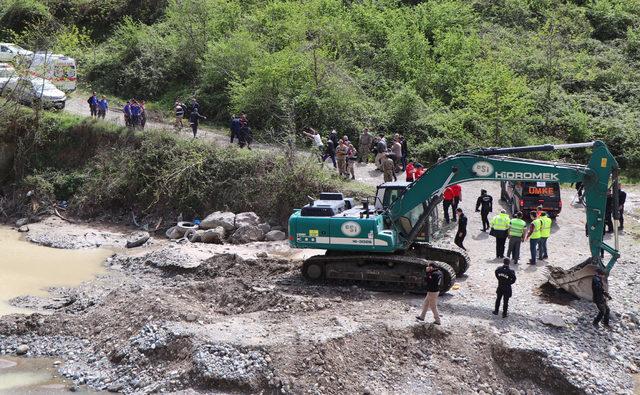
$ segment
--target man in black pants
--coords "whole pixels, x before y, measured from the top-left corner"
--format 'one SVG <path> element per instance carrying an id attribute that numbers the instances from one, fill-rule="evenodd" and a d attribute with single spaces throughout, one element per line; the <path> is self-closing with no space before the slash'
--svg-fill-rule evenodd
<path id="1" fill-rule="evenodd" d="M 624 228 L 624 216 L 623 218 L 624 211 L 624 205 L 626 201 L 627 194 L 621 189 L 620 188 L 619 195 L 619 204 L 618 208 L 619 212 L 619 230 L 623 230 Z"/>
<path id="2" fill-rule="evenodd" d="M 495 304 L 495 308 L 493 312 L 494 315 L 498 315 L 501 299 L 504 298 L 502 318 L 506 318 L 508 314 L 508 303 L 509 299 L 512 295 L 512 290 L 511 285 L 516 282 L 516 276 L 514 271 L 509 267 L 510 261 L 508 258 L 504 258 L 502 266 L 495 270 L 495 275 L 498 280 L 498 286 L 496 292 L 497 295 Z"/>
<path id="3" fill-rule="evenodd" d="M 467 226 L 467 218 L 464 214 L 462 208 L 457 208 L 456 211 L 458 218 L 458 229 L 454 241 L 456 245 L 464 250 L 467 249 L 463 246 L 463 242 L 466 236 L 467 232 L 466 228 Z"/>
<path id="4" fill-rule="evenodd" d="M 605 272 L 601 269 L 597 269 L 596 273 L 593 277 L 592 282 L 592 286 L 593 300 L 599 311 L 593 322 L 594 326 L 598 327 L 601 320 L 602 320 L 605 327 L 609 328 L 609 321 L 610 311 L 607 304 L 607 299 L 612 299 L 608 293 L 604 288 L 604 278 Z"/>
<path id="5" fill-rule="evenodd" d="M 476 205 L 476 212 L 481 212 L 482 224 L 483 228 L 482 231 L 485 232 L 490 227 L 489 222 L 488 215 L 492 210 L 492 196 L 488 195 L 486 190 L 482 189 L 481 191 L 481 195 L 478 197 Z"/>

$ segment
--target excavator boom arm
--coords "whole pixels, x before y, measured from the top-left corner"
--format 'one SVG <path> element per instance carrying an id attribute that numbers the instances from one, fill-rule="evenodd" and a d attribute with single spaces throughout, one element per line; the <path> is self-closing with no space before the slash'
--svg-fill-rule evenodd
<path id="1" fill-rule="evenodd" d="M 415 208 L 440 197 L 444 188 L 450 185 L 479 180 L 506 181 L 539 181 L 569 183 L 582 182 L 584 186 L 584 194 L 586 203 L 587 223 L 592 259 L 601 265 L 599 250 L 603 249 L 611 253 L 612 257 L 607 267 L 610 271 L 619 256 L 618 250 L 603 243 L 603 236 L 609 180 L 613 175 L 613 186 L 617 187 L 618 164 L 603 142 L 597 141 L 592 143 L 506 148 L 492 148 L 454 155 L 441 160 L 425 172 L 421 178 L 409 186 L 406 190 L 384 213 L 386 223 L 398 230 L 404 249 L 409 248 L 428 217 L 429 212 L 423 212 L 418 218 L 411 222 L 411 232 L 406 233 L 406 227 L 401 225 L 401 220 L 408 221 Z M 592 147 L 593 151 L 588 166 L 500 156 L 501 154 L 581 148 Z"/>

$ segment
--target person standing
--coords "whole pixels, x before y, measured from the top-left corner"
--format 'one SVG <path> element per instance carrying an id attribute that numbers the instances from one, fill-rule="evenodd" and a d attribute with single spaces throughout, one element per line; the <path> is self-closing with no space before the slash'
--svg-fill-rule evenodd
<path id="1" fill-rule="evenodd" d="M 355 180 L 355 163 L 358 159 L 358 153 L 353 144 L 349 143 L 348 145 L 347 158 L 347 174 L 348 172 L 351 176 L 351 180 Z"/>
<path id="2" fill-rule="evenodd" d="M 535 265 L 536 263 L 537 249 L 541 235 L 541 226 L 542 228 L 541 219 L 537 218 L 537 214 L 534 210 L 530 212 L 531 224 L 530 222 L 527 238 L 530 242 L 531 259 L 528 264 Z"/>
<path id="3" fill-rule="evenodd" d="M 192 110 L 192 111 L 189 118 L 189 122 L 192 129 L 193 134 L 193 138 L 196 138 L 200 119 L 205 119 L 207 118 L 199 113 L 197 108 L 196 108 Z"/>
<path id="4" fill-rule="evenodd" d="M 308 131 L 303 130 L 302 132 L 305 136 L 313 141 L 314 148 L 317 150 L 321 163 L 324 162 L 323 157 L 323 152 L 324 146 L 320 134 L 316 130 L 312 128 L 308 128 Z M 240 125 L 238 117 L 238 128 Z M 233 140 L 233 134 L 232 136 L 232 142 Z"/>
<path id="5" fill-rule="evenodd" d="M 613 216 L 612 217 L 613 211 L 613 196 L 612 191 L 610 188 L 607 193 L 606 203 L 605 216 L 605 223 L 606 233 L 613 233 L 614 229 Z"/>
<path id="6" fill-rule="evenodd" d="M 131 119 L 131 101 L 127 101 L 124 107 L 123 108 L 123 114 L 124 118 L 125 126 L 129 127 L 132 126 Z"/>
<path id="7" fill-rule="evenodd" d="M 369 129 L 365 128 L 360 136 L 359 141 L 359 150 L 358 148 L 359 156 L 358 163 L 362 163 L 364 161 L 365 164 L 368 163 L 369 156 L 374 137 L 369 133 Z"/>
<path id="8" fill-rule="evenodd" d="M 620 231 L 624 230 L 624 203 L 625 205 L 627 195 L 625 191 L 622 190 L 620 185 L 619 196 L 619 204 L 617 209 L 619 210 L 619 224 L 618 228 Z"/>
<path id="9" fill-rule="evenodd" d="M 498 281 L 498 286 L 496 292 L 495 308 L 493 312 L 494 315 L 498 315 L 501 301 L 503 298 L 503 312 L 502 317 L 506 318 L 508 314 L 508 302 L 512 294 L 512 286 L 516 281 L 516 276 L 514 271 L 509 267 L 510 261 L 508 258 L 504 258 L 503 265 L 495 270 L 495 276 Z"/>
<path id="10" fill-rule="evenodd" d="M 455 184 L 451 186 L 451 188 L 453 195 L 452 207 L 453 215 L 453 219 L 454 223 L 457 219 L 456 218 L 456 214 L 458 206 L 462 199 L 461 192 L 461 187 L 459 184 Z"/>
<path id="11" fill-rule="evenodd" d="M 334 129 L 332 129 L 329 136 L 329 140 L 331 140 L 334 144 L 334 148 L 335 146 L 336 150 L 339 144 L 339 139 L 337 133 L 338 132 Z"/>
<path id="12" fill-rule="evenodd" d="M 443 193 L 443 203 L 444 217 L 446 224 L 450 224 L 449 207 L 453 206 L 454 193 L 451 187 L 449 186 L 450 187 L 446 187 Z M 454 212 L 452 214 L 455 220 L 455 211 L 451 210 Z"/>
<path id="13" fill-rule="evenodd" d="M 493 217 L 490 223 L 492 229 L 491 233 L 496 239 L 496 258 L 504 258 L 505 247 L 508 231 L 510 224 L 510 218 L 505 209 L 501 209 L 501 213 Z"/>
<path id="14" fill-rule="evenodd" d="M 97 117 L 100 118 L 105 119 L 106 114 L 108 110 L 108 101 L 105 95 L 103 95 L 101 99 L 98 102 L 98 112 Z"/>
<path id="15" fill-rule="evenodd" d="M 547 214 L 544 210 L 539 218 L 541 222 L 541 227 L 539 243 L 538 252 L 538 259 L 540 260 L 548 258 L 547 241 L 550 236 L 553 221 Z"/>
<path id="16" fill-rule="evenodd" d="M 395 163 L 393 154 L 388 153 L 382 163 L 383 176 L 384 182 L 398 181 L 395 173 Z"/>
<path id="17" fill-rule="evenodd" d="M 183 128 L 184 108 L 181 102 L 177 100 L 176 101 L 174 105 L 175 119 L 175 128 L 179 131 Z"/>
<path id="18" fill-rule="evenodd" d="M 402 147 L 401 153 L 402 157 L 401 158 L 402 167 L 402 171 L 405 171 L 407 166 L 408 150 L 407 140 L 406 140 L 404 136 L 400 135 L 401 149 Z"/>
<path id="19" fill-rule="evenodd" d="M 140 105 L 140 126 L 143 130 L 146 124 L 147 117 L 145 105 L 146 104 L 144 100 L 141 100 Z"/>
<path id="20" fill-rule="evenodd" d="M 393 171 L 397 172 L 400 171 L 402 167 L 401 162 L 402 152 L 402 148 L 399 135 L 396 135 L 396 136 L 391 147 L 391 152 L 393 153 L 395 160 L 395 170 Z"/>
<path id="21" fill-rule="evenodd" d="M 136 100 L 132 100 L 131 109 L 131 123 L 132 127 L 136 128 L 139 124 L 140 120 L 140 114 L 141 110 L 139 105 Z"/>
<path id="22" fill-rule="evenodd" d="M 466 249 L 463 245 L 463 242 L 466 236 L 467 232 L 467 218 L 464 214 L 462 208 L 457 208 L 456 210 L 458 218 L 458 229 L 454 241 L 456 245 L 466 251 Z"/>
<path id="23" fill-rule="evenodd" d="M 93 117 L 97 117 L 98 113 L 98 98 L 96 93 L 95 90 L 87 101 L 90 111 L 90 116 Z"/>
<path id="24" fill-rule="evenodd" d="M 602 320 L 605 327 L 609 328 L 610 311 L 607 303 L 607 299 L 612 299 L 605 289 L 604 283 L 605 277 L 605 273 L 602 269 L 598 268 L 592 279 L 592 287 L 593 301 L 596 305 L 599 311 L 593 322 L 594 327 L 598 327 L 601 320 Z"/>
<path id="25" fill-rule="evenodd" d="M 407 182 L 411 182 L 415 181 L 415 168 L 414 164 L 412 160 L 410 160 L 405 169 L 406 176 L 406 180 Z"/>
<path id="26" fill-rule="evenodd" d="M 387 152 L 387 145 L 386 140 L 384 136 L 385 135 L 381 133 L 379 136 L 378 143 L 377 141 L 376 148 L 375 165 L 378 170 L 382 170 L 382 162 L 385 160 Z"/>
<path id="27" fill-rule="evenodd" d="M 340 176 L 347 175 L 347 171 L 346 167 L 347 163 L 347 155 L 348 147 L 343 139 L 340 139 L 338 144 L 339 144 L 336 150 L 336 158 L 338 170 Z"/>
<path id="28" fill-rule="evenodd" d="M 522 219 L 523 215 L 522 212 L 517 212 L 514 217 L 510 222 L 509 229 L 509 242 L 507 252 L 507 257 L 511 258 L 514 265 L 518 263 L 520 256 L 520 250 L 523 236 L 526 229 L 526 222 Z"/>
<path id="29" fill-rule="evenodd" d="M 485 233 L 490 226 L 488 216 L 491 211 L 492 213 L 492 203 L 493 201 L 492 196 L 488 195 L 486 190 L 482 189 L 481 194 L 478 198 L 476 203 L 476 207 L 475 211 L 481 213 L 481 218 L 483 227 L 482 231 Z"/>
<path id="30" fill-rule="evenodd" d="M 439 269 L 433 263 L 429 263 L 426 268 L 427 275 L 426 276 L 426 285 L 427 293 L 423 303 L 420 315 L 416 316 L 416 319 L 420 321 L 424 321 L 427 311 L 431 309 L 434 319 L 434 324 L 441 325 L 440 318 L 437 307 L 437 302 L 440 289 L 440 285 L 442 280 L 442 275 Z"/>
<path id="31" fill-rule="evenodd" d="M 240 131 L 240 118 L 233 114 L 230 123 L 230 144 L 234 144 L 234 139 L 239 138 L 238 136 Z"/>

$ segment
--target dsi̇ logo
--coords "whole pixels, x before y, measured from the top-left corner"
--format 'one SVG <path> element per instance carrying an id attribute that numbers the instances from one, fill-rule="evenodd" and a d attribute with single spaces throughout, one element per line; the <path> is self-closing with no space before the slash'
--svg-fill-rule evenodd
<path id="1" fill-rule="evenodd" d="M 341 226 L 341 230 L 343 234 L 347 236 L 354 237 L 359 235 L 361 231 L 361 227 L 357 222 L 351 221 L 346 221 L 348 222 L 344 222 Z"/>
<path id="2" fill-rule="evenodd" d="M 472 170 L 476 175 L 484 177 L 489 176 L 494 173 L 494 168 L 492 164 L 488 162 L 484 161 L 478 161 L 472 166 Z"/>

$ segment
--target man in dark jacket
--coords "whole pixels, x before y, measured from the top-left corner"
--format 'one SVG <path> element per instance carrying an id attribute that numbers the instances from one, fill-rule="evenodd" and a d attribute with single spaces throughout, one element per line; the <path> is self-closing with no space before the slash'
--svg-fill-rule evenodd
<path id="1" fill-rule="evenodd" d="M 424 321 L 427 312 L 430 308 L 434 317 L 434 324 L 440 325 L 441 323 L 437 307 L 437 300 L 442 280 L 442 274 L 438 268 L 433 263 L 429 263 L 426 269 L 427 274 L 426 279 L 427 294 L 424 300 L 421 313 L 420 315 L 416 316 L 416 319 L 420 321 Z"/>
<path id="2" fill-rule="evenodd" d="M 624 210 L 624 205 L 626 201 L 627 194 L 621 189 L 620 188 L 619 195 L 619 204 L 617 209 L 619 210 L 619 227 L 618 229 L 622 231 L 624 228 L 624 216 L 623 218 Z"/>
<path id="3" fill-rule="evenodd" d="M 514 271 L 509 266 L 510 262 L 509 258 L 505 258 L 502 266 L 495 270 L 495 276 L 498 281 L 498 286 L 496 292 L 497 295 L 495 304 L 495 308 L 493 312 L 494 315 L 498 315 L 501 301 L 504 298 L 502 318 L 506 318 L 508 314 L 508 303 L 509 299 L 512 295 L 512 290 L 511 285 L 516 282 L 516 276 Z"/>
<path id="4" fill-rule="evenodd" d="M 601 320 L 603 321 L 604 326 L 608 328 L 609 326 L 610 311 L 607 304 L 607 299 L 612 299 L 604 287 L 605 273 L 602 269 L 598 269 L 592 279 L 592 285 L 593 301 L 596 305 L 599 311 L 593 322 L 594 326 L 598 327 Z"/>
<path id="5" fill-rule="evenodd" d="M 230 126 L 231 135 L 230 136 L 230 143 L 233 144 L 235 138 L 239 138 L 240 128 L 241 130 L 241 125 L 240 118 L 233 114 Z"/>
<path id="6" fill-rule="evenodd" d="M 207 119 L 205 118 L 207 117 L 200 115 L 196 107 L 191 113 L 189 117 L 189 122 L 191 126 L 193 133 L 193 137 L 196 138 L 199 122 L 200 119 Z"/>
<path id="7" fill-rule="evenodd" d="M 462 208 L 457 208 L 456 211 L 458 218 L 458 229 L 454 241 L 456 245 L 464 250 L 467 249 L 463 246 L 463 242 L 466 236 L 467 232 L 466 228 L 467 226 L 467 218 L 464 214 Z"/>
<path id="8" fill-rule="evenodd" d="M 482 189 L 481 194 L 478 198 L 476 203 L 476 207 L 475 211 L 481 213 L 482 223 L 483 228 L 482 231 L 485 232 L 490 226 L 488 216 L 491 211 L 492 213 L 492 196 L 488 195 L 486 190 Z"/>

